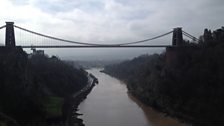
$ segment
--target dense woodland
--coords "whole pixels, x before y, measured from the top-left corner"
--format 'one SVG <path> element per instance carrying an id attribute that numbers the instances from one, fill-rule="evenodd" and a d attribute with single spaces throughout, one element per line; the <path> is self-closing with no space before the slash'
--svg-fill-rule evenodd
<path id="1" fill-rule="evenodd" d="M 46 98 L 51 98 L 54 102 L 58 102 L 57 98 L 58 99 L 62 99 L 73 94 L 78 91 L 87 84 L 87 79 L 86 72 L 82 70 L 74 68 L 73 66 L 69 65 L 62 61 L 58 58 L 54 56 L 50 57 L 43 55 L 35 55 L 29 56 L 20 48 L 6 48 L 2 47 L 0 50 L 0 114 L 0 125 L 10 125 L 10 122 L 14 126 L 16 123 L 22 126 L 26 126 L 27 125 L 32 126 L 32 124 L 37 125 L 43 123 L 46 117 L 47 111 L 44 107 L 46 106 Z"/>
<path id="2" fill-rule="evenodd" d="M 105 72 L 126 82 L 129 91 L 143 102 L 169 115 L 179 118 L 180 120 L 189 122 L 197 126 L 210 126 L 215 125 L 219 126 L 224 125 L 223 121 L 224 119 L 224 70 L 224 27 L 223 27 L 212 32 L 207 29 L 204 30 L 204 34 L 200 37 L 200 41 L 197 43 L 186 43 L 187 47 L 180 47 L 176 60 L 172 60 L 172 64 L 167 65 L 166 53 L 150 55 L 143 55 L 135 58 L 129 61 L 126 61 L 118 64 L 106 66 L 104 72 Z"/>

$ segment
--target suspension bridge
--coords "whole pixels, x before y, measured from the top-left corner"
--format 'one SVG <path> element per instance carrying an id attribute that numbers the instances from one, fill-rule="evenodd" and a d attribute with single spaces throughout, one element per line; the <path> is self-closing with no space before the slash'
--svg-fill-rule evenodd
<path id="1" fill-rule="evenodd" d="M 13 23 L 15 22 L 6 22 L 6 25 L 0 27 L 0 32 L 5 30 L 5 44 L 0 45 L 2 46 L 11 47 L 21 46 L 19 47 L 26 48 L 159 48 L 168 47 L 179 46 L 183 46 L 183 35 L 188 38 L 194 41 L 198 41 L 198 39 L 192 35 L 184 31 L 180 27 L 176 28 L 175 28 L 171 31 L 164 33 L 160 35 L 145 39 L 141 40 L 128 42 L 113 44 L 112 43 L 106 44 L 97 43 L 83 42 L 71 40 L 64 39 L 37 32 L 18 26 Z M 173 33 L 172 44 L 168 45 L 151 45 L 145 43 L 164 37 Z M 21 38 L 17 41 L 16 38 Z"/>

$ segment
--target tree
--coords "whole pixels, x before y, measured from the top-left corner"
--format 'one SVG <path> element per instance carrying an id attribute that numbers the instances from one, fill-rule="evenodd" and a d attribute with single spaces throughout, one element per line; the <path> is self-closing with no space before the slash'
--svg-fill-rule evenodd
<path id="1" fill-rule="evenodd" d="M 214 39 L 213 38 L 212 35 L 211 30 L 205 29 L 204 32 L 203 36 L 204 40 L 205 43 L 210 42 Z"/>

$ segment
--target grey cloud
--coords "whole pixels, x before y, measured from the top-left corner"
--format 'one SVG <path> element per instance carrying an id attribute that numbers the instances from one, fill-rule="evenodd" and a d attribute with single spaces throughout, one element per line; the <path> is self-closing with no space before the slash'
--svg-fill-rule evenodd
<path id="1" fill-rule="evenodd" d="M 75 1 L 67 0 L 30 0 L 31 6 L 41 10 L 41 12 L 49 17 L 49 19 L 44 21 L 40 20 L 34 22 L 39 24 L 43 32 L 47 32 L 61 30 L 55 33 L 55 36 L 63 37 L 78 41 L 99 42 L 105 41 L 109 43 L 114 42 L 121 42 L 134 41 L 139 39 L 143 39 L 164 33 L 172 30 L 172 28 L 181 26 L 186 31 L 196 36 L 196 37 L 202 34 L 204 28 L 209 28 L 213 30 L 222 26 L 224 21 L 223 12 L 224 14 L 224 0 L 197 0 L 193 1 L 185 0 L 73 0 Z M 19 0 L 11 0 L 14 6 L 20 5 L 27 5 L 27 3 L 22 2 Z M 169 43 L 171 42 L 171 36 L 157 41 L 153 43 L 162 41 Z M 57 2 L 51 2 L 53 1 L 59 1 Z"/>
<path id="2" fill-rule="evenodd" d="M 70 11 L 71 10 L 77 6 L 79 5 L 74 4 L 72 4 L 68 1 L 62 1 L 56 2 L 44 0 L 37 0 L 39 1 L 35 1 L 33 4 L 33 6 L 40 8 L 43 12 L 49 13 L 62 12 Z"/>
<path id="3" fill-rule="evenodd" d="M 204 27 L 214 25 L 222 25 L 223 17 L 221 16 L 224 11 L 223 7 L 222 7 L 224 3 L 223 0 L 200 0 L 189 2 L 189 0 L 138 0 L 140 1 L 132 0 L 107 0 L 103 1 L 97 0 L 87 0 L 83 1 L 79 0 L 75 1 L 64 0 L 60 0 L 60 2 L 52 3 L 54 2 L 48 2 L 44 0 L 40 0 L 33 4 L 40 8 L 47 13 L 56 13 L 60 12 L 60 15 L 55 18 L 61 18 L 61 20 L 69 20 L 73 22 L 75 27 L 82 29 L 82 34 L 90 34 L 89 40 L 94 39 L 90 37 L 101 38 L 95 36 L 104 36 L 103 38 L 107 40 L 109 36 L 120 37 L 115 39 L 126 39 L 121 36 L 116 36 L 120 28 L 120 34 L 125 34 L 122 36 L 133 38 L 132 35 L 141 35 L 137 38 L 147 35 L 159 33 L 166 31 L 178 26 L 181 26 L 192 31 L 198 35 L 198 32 L 203 30 Z M 109 33 L 103 32 L 105 31 Z"/>
<path id="4" fill-rule="evenodd" d="M 18 0 L 9 0 L 11 3 L 17 6 L 23 5 L 27 5 L 29 2 L 30 1 Z"/>
<path id="5" fill-rule="evenodd" d="M 103 2 L 99 1 L 89 0 L 84 1 L 78 0 L 74 1 L 68 0 L 50 1 L 42 0 L 36 0 L 33 4 L 33 6 L 40 8 L 43 11 L 47 13 L 52 13 L 67 12 L 74 10 L 76 8 L 81 9 L 87 11 L 95 11 L 103 9 L 104 5 Z"/>

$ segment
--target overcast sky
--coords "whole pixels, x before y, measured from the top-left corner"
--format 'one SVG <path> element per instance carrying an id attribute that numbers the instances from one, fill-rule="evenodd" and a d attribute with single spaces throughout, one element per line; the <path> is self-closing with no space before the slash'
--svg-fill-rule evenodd
<path id="1" fill-rule="evenodd" d="M 193 0 L 195 1 L 187 0 L 0 0 L 0 24 L 4 25 L 4 21 L 14 21 L 16 25 L 35 31 L 54 36 L 73 40 L 77 41 L 105 43 L 116 43 L 134 41 L 151 37 L 170 31 L 176 27 L 181 27 L 186 31 L 197 37 L 202 33 L 204 28 L 208 28 L 214 30 L 223 26 L 224 18 L 223 14 L 224 12 L 224 0 Z M 77 57 L 81 52 L 85 57 L 97 55 L 96 58 L 111 56 L 121 58 L 130 55 L 136 56 L 142 53 L 158 51 L 158 49 L 141 49 L 129 50 L 125 49 L 124 51 L 118 49 L 80 50 L 71 49 L 67 50 L 62 49 L 56 51 L 52 49 L 48 51 L 50 54 L 54 54 L 63 57 Z M 171 36 L 154 42 L 154 43 L 171 44 Z"/>

